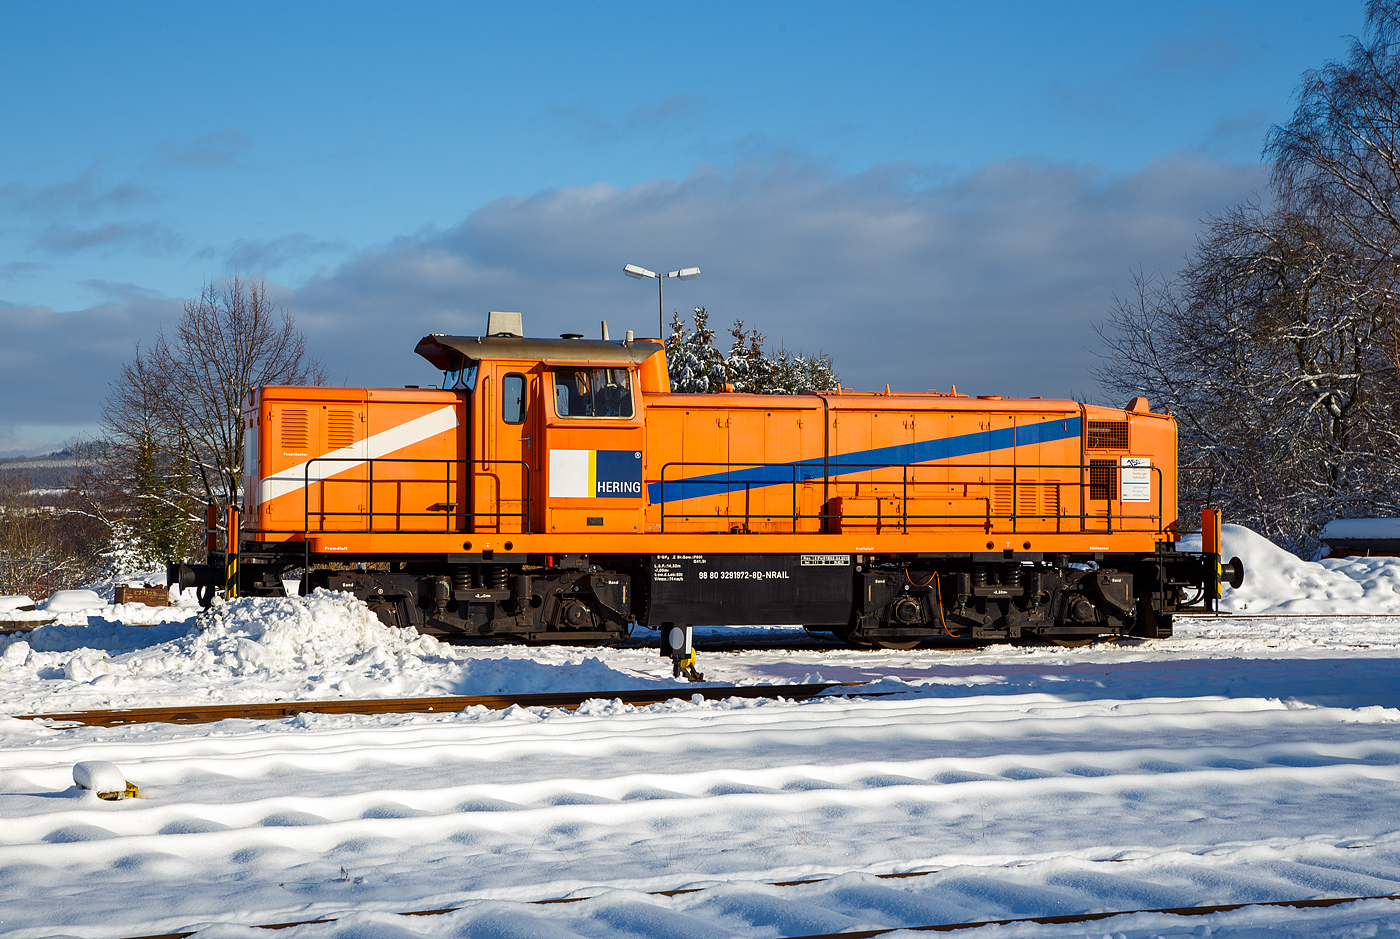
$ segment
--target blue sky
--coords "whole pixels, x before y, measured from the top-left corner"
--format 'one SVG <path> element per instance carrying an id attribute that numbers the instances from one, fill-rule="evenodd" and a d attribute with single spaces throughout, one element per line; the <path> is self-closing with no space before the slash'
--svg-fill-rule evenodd
<path id="1" fill-rule="evenodd" d="M 521 309 L 529 334 L 597 330 L 597 320 L 654 333 L 655 291 L 620 275 L 624 262 L 668 270 L 697 264 L 705 273 L 668 294 L 668 309 L 706 305 L 721 326 L 740 316 L 788 347 L 831 352 L 847 385 L 1034 395 L 1095 395 L 1093 327 L 1139 269 L 1173 271 L 1210 214 L 1265 188 L 1258 155 L 1266 127 L 1289 117 L 1300 73 L 1346 53 L 1345 36 L 1362 30 L 1361 2 L 1021 3 L 521 4 L 6 4 L 0 7 L 0 324 L 0 452 L 41 449 L 94 429 L 108 385 L 137 341 L 148 341 L 206 281 L 237 273 L 266 278 L 336 382 L 397 385 L 433 379 L 411 348 L 425 332 L 480 332 L 488 309 Z"/>

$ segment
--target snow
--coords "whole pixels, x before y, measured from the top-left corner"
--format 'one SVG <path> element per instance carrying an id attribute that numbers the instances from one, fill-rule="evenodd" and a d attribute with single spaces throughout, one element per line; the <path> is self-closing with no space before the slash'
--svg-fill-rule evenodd
<path id="1" fill-rule="evenodd" d="M 1223 588 L 1221 610 L 1245 613 L 1284 613 L 1400 615 L 1400 557 L 1327 558 L 1320 561 L 1304 561 L 1243 526 L 1222 525 L 1221 558 L 1239 557 L 1245 566 L 1245 581 L 1240 589 Z M 1181 550 L 1200 550 L 1199 534 L 1182 539 Z"/>
<path id="2" fill-rule="evenodd" d="M 68 613 L 100 607 L 105 605 L 103 598 L 96 591 L 83 589 L 75 590 L 61 590 L 54 592 L 44 604 L 43 608 L 45 612 L 54 613 Z"/>
<path id="3" fill-rule="evenodd" d="M 0 597 L 0 613 L 8 613 L 35 609 L 35 601 L 27 595 L 8 595 Z"/>
<path id="4" fill-rule="evenodd" d="M 1324 526 L 1320 535 L 1320 540 L 1326 541 L 1331 538 L 1348 539 L 1367 539 L 1400 540 L 1400 518 L 1361 518 L 1359 519 L 1335 519 Z"/>
<path id="5" fill-rule="evenodd" d="M 115 764 L 104 761 L 84 761 L 75 764 L 73 768 L 73 781 L 79 787 L 99 794 L 122 793 L 126 791 L 127 781 L 123 773 Z"/>
<path id="6" fill-rule="evenodd" d="M 202 936 L 251 936 L 255 924 L 340 916 L 335 923 L 290 928 L 278 936 L 770 937 L 1089 912 L 1396 893 L 1400 876 L 1400 605 L 1395 598 L 1397 559 L 1302 562 L 1244 529 L 1225 526 L 1225 555 L 1244 559 L 1247 580 L 1222 605 L 1255 616 L 1179 617 L 1173 640 L 1121 641 L 1087 648 L 1023 647 L 889 652 L 810 648 L 700 654 L 706 677 L 728 683 L 863 681 L 853 695 L 794 700 L 694 699 L 653 649 L 462 648 L 384 626 L 349 596 L 319 591 L 306 598 L 240 599 L 210 609 L 106 607 L 69 612 L 21 637 L 0 637 L 0 696 L 5 714 L 149 704 L 588 689 L 599 696 L 575 712 L 530 708 L 405 715 L 303 715 L 287 720 L 94 728 L 0 717 L 0 933 L 18 938 L 135 936 L 199 928 Z M 969 936 L 1400 936 L 1400 901 L 1374 900 L 1325 909 L 1250 908 L 1192 918 L 1142 912 L 1087 924 L 984 926 Z M 72 784 L 77 767 L 97 760 L 140 787 L 141 798 L 107 803 Z M 670 702 L 638 708 L 607 698 L 608 690 L 674 688 Z M 802 631 L 738 626 L 709 634 L 765 640 Z M 460 907 L 442 916 L 402 917 L 399 912 Z"/>
<path id="7" fill-rule="evenodd" d="M 410 630 L 384 626 L 366 606 L 347 594 L 319 589 L 306 598 L 240 598 L 204 612 L 124 605 L 88 619 L 88 625 L 58 624 L 38 627 L 20 638 L 0 639 L 0 694 L 11 713 L 43 713 L 96 708 L 296 699 L 550 692 L 596 689 L 617 690 L 665 685 L 682 689 L 686 684 L 670 679 L 670 664 L 653 653 L 632 652 L 640 667 L 620 669 L 604 662 L 597 651 L 558 647 L 536 650 L 510 646 L 471 650 L 454 647 Z M 130 612 L 152 623 L 148 626 L 125 625 L 107 618 Z"/>

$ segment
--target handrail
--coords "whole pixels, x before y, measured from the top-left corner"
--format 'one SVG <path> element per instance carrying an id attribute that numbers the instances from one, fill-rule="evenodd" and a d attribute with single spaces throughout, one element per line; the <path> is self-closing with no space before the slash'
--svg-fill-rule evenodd
<path id="1" fill-rule="evenodd" d="M 909 534 L 910 522 L 934 522 L 981 521 L 989 531 L 994 521 L 1011 521 L 1011 533 L 1018 533 L 1017 523 L 1020 518 L 1054 519 L 1058 522 L 1074 521 L 1076 516 L 1061 511 L 1053 515 L 1039 514 L 1022 516 L 1018 511 L 1020 486 L 1078 486 L 1078 534 L 1112 534 L 1115 520 L 1122 531 L 1126 522 L 1155 521 L 1157 534 L 1165 533 L 1163 472 L 1160 466 L 1145 467 L 1156 477 L 1156 513 L 1128 513 L 1122 510 L 1121 490 L 1105 501 L 1110 510 L 1105 515 L 1089 515 L 1087 493 L 1094 485 L 1092 464 L 1030 464 L 1026 463 L 955 465 L 920 463 L 856 463 L 832 461 L 834 468 L 841 473 L 892 470 L 900 470 L 901 513 L 898 517 L 901 533 Z M 798 463 L 674 461 L 662 465 L 660 475 L 661 532 L 666 532 L 666 519 L 695 516 L 695 512 L 667 510 L 666 487 L 688 484 L 726 487 L 719 495 L 730 497 L 741 484 L 745 494 L 744 531 L 752 518 L 792 518 L 795 531 L 801 519 L 819 520 L 823 532 L 829 521 L 837 519 L 882 521 L 883 515 L 830 513 L 828 499 L 818 514 L 800 512 L 796 483 L 816 479 L 798 480 L 798 467 L 816 469 Z M 969 485 L 987 487 L 1011 485 L 1010 513 L 994 513 L 990 494 L 979 498 L 988 505 L 983 515 L 950 514 L 909 514 L 910 487 L 950 485 L 950 481 L 910 480 L 910 472 L 919 470 L 952 473 L 979 470 L 1010 470 L 1010 480 L 985 479 Z M 792 511 L 752 514 L 748 496 L 756 483 L 766 488 L 780 486 L 791 490 Z M 670 469 L 723 467 L 725 479 L 666 478 Z M 1079 474 L 1079 480 L 1021 480 L 1023 470 L 1069 470 Z M 792 480 L 776 481 L 769 476 L 758 479 L 744 479 L 744 472 L 790 468 Z M 1122 463 L 1114 462 L 1113 468 L 1121 488 Z M 727 519 L 740 517 L 728 511 L 721 517 Z M 1120 506 L 1117 514 L 1111 510 L 1114 502 Z M 1090 523 L 1102 523 L 1105 528 L 1090 527 Z"/>
<path id="2" fill-rule="evenodd" d="M 322 456 L 308 460 L 303 469 L 303 537 L 307 539 L 312 532 L 310 521 L 313 514 L 322 520 L 317 532 L 326 532 L 325 518 L 354 516 L 367 519 L 367 527 L 360 529 L 336 529 L 336 533 L 371 533 L 383 531 L 433 532 L 437 526 L 405 529 L 401 523 L 404 518 L 443 518 L 443 532 L 451 532 L 454 521 L 468 522 L 481 518 L 493 519 L 499 529 L 503 519 L 520 518 L 522 533 L 530 533 L 533 504 L 530 464 L 522 460 L 483 459 L 411 458 L 380 457 L 372 458 Z M 374 501 L 375 485 L 415 483 L 432 484 L 440 481 L 417 478 L 375 478 L 375 463 L 384 464 L 443 464 L 444 475 L 440 482 L 445 488 L 446 497 L 439 505 L 453 507 L 454 511 L 406 511 L 398 507 L 394 511 L 375 512 Z M 466 482 L 468 466 L 491 464 L 522 466 L 522 512 L 501 512 L 499 495 L 495 512 L 469 512 L 467 504 L 458 508 L 453 496 L 452 487 Z M 327 482 L 359 484 L 369 488 L 368 509 L 353 511 L 326 510 L 324 486 Z M 365 479 L 339 479 L 329 476 L 312 480 L 310 471 L 312 463 L 339 463 L 367 464 Z M 321 508 L 313 513 L 310 508 L 310 494 L 313 483 L 321 485 Z M 394 518 L 395 522 L 393 529 L 375 528 L 376 517 Z M 451 471 L 455 466 L 462 469 L 457 479 Z"/>

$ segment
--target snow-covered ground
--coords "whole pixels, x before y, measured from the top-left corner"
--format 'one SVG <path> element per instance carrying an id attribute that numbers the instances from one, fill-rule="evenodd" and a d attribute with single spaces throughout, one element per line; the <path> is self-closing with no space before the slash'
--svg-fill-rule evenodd
<path id="1" fill-rule="evenodd" d="M 1226 560 L 1237 555 L 1245 565 L 1246 581 L 1240 590 L 1225 589 L 1220 609 L 1240 613 L 1400 614 L 1400 557 L 1327 558 L 1317 562 L 1303 561 L 1246 528 L 1225 524 L 1222 533 L 1221 556 Z M 1181 550 L 1200 550 L 1200 535 L 1192 535 L 1182 539 Z"/>
<path id="2" fill-rule="evenodd" d="M 191 611 L 150 611 L 146 626 L 123 625 L 124 611 L 105 606 L 0 642 L 0 694 L 7 714 L 182 702 L 674 686 L 675 700 L 640 709 L 601 699 L 575 712 L 529 709 L 393 716 L 303 715 L 290 721 L 91 728 L 0 718 L 0 936 L 136 936 L 208 926 L 202 936 L 267 936 L 252 925 L 343 916 L 277 933 L 290 939 L 317 937 L 516 936 L 773 937 L 1018 917 L 1298 898 L 1384 895 L 1400 890 L 1400 560 L 1301 563 L 1241 529 L 1226 529 L 1226 553 L 1244 558 L 1250 578 L 1227 602 L 1246 612 L 1317 614 L 1309 617 L 1181 619 L 1173 640 L 1120 642 L 1084 649 L 990 647 L 968 652 L 758 651 L 701 655 L 707 677 L 721 682 L 864 681 L 856 696 L 803 701 L 693 701 L 653 650 L 463 649 L 384 627 L 346 597 L 236 601 L 196 618 Z M 1400 901 L 1378 900 L 1329 909 L 1253 908 L 1201 917 L 1140 914 L 1082 925 L 981 927 L 972 936 L 1400 936 Z M 76 762 L 113 761 L 141 788 L 141 799 L 107 802 L 71 785 Z M 452 906 L 459 911 L 425 918 L 396 914 Z M 588 896 L 580 903 L 537 905 L 531 900 Z M 647 893 L 688 887 L 703 889 L 667 898 Z M 876 874 L 913 871 L 923 876 L 881 880 Z"/>

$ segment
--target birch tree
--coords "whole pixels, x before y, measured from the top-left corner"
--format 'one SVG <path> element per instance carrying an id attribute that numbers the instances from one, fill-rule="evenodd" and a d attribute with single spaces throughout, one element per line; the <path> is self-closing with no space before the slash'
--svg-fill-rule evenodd
<path id="1" fill-rule="evenodd" d="M 305 338 L 289 315 L 270 300 L 264 281 L 233 278 L 223 283 L 206 285 L 197 299 L 188 302 L 171 338 L 162 331 L 148 349 L 138 348 L 113 385 L 102 414 L 103 442 L 101 461 L 91 476 L 98 506 L 112 525 L 128 528 L 151 560 L 181 560 L 199 539 L 205 504 L 226 506 L 237 501 L 243 470 L 243 404 L 249 390 L 267 384 L 323 384 L 324 372 L 306 350 Z"/>

